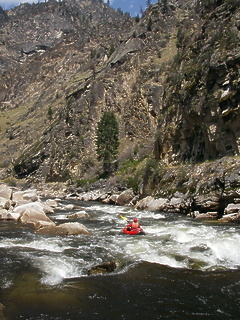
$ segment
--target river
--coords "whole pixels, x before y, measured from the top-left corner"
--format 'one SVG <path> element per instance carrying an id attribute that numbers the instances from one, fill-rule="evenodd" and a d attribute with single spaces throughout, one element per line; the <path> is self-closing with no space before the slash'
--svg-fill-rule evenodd
<path id="1" fill-rule="evenodd" d="M 225 319 L 232 320 L 239 319 L 240 303 L 240 225 L 220 224 L 216 222 L 202 222 L 177 214 L 168 214 L 139 211 L 126 207 L 104 205 L 96 202 L 78 202 L 73 200 L 69 201 L 83 207 L 90 217 L 72 221 L 78 221 L 84 224 L 93 235 L 82 235 L 62 237 L 36 234 L 31 228 L 10 221 L 0 222 L 0 301 L 4 306 L 5 320 L 74 320 L 87 319 L 91 320 L 140 319 L 174 319 L 179 320 L 194 319 Z M 147 235 L 131 236 L 119 234 L 126 222 L 119 217 L 120 214 L 129 219 L 137 216 Z M 110 274 L 89 276 L 88 271 L 92 266 L 118 259 L 123 265 Z M 61 200 L 63 208 L 55 211 L 51 218 L 57 223 L 69 221 L 67 215 L 80 210 L 66 210 L 67 200 Z"/>

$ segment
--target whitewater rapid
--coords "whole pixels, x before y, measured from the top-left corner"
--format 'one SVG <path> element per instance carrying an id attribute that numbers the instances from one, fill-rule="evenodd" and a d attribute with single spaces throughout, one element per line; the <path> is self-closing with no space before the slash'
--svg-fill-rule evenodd
<path id="1" fill-rule="evenodd" d="M 16 232 L 12 231 L 1 236 L 0 248 L 11 254 L 13 265 L 25 261 L 33 268 L 38 270 L 43 284 L 56 285 L 67 279 L 87 276 L 87 271 L 92 267 L 103 262 L 114 260 L 124 261 L 126 267 L 115 272 L 124 272 L 133 265 L 140 261 L 160 264 L 174 268 L 206 270 L 224 270 L 239 269 L 240 263 L 240 241 L 239 226 L 222 224 L 211 222 L 199 222 L 187 217 L 176 214 L 167 214 L 133 210 L 134 208 L 104 205 L 97 203 L 80 204 L 89 215 L 89 218 L 77 219 L 71 221 L 78 221 L 84 224 L 92 234 L 92 236 L 81 235 L 64 237 L 54 236 L 45 236 L 34 233 L 31 229 L 21 228 Z M 128 236 L 119 234 L 127 222 L 120 218 L 120 214 L 130 220 L 134 217 L 138 218 L 147 235 L 140 236 Z M 73 210 L 61 209 L 50 217 L 57 223 L 69 221 L 66 216 L 77 211 Z M 9 286 L 12 282 L 10 270 L 5 279 L 4 287 Z"/>

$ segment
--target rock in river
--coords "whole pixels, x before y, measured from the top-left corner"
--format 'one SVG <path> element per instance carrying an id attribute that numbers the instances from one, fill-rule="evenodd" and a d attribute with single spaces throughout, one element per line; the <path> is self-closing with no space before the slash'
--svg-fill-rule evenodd
<path id="1" fill-rule="evenodd" d="M 80 223 L 76 222 L 72 222 L 70 223 L 66 223 L 56 226 L 55 225 L 43 227 L 38 229 L 36 232 L 38 233 L 52 235 L 58 235 L 62 236 L 69 235 L 74 235 L 81 234 L 90 235 L 90 233 L 84 225 Z"/>

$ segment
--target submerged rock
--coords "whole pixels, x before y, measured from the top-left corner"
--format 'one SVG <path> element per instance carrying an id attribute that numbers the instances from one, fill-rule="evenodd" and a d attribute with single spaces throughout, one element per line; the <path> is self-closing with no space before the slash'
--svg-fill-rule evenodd
<path id="1" fill-rule="evenodd" d="M 101 274 L 110 273 L 117 269 L 118 268 L 122 266 L 122 262 L 117 260 L 116 261 L 112 261 L 103 263 L 93 267 L 89 270 L 88 271 L 88 275 L 92 275 Z"/>
<path id="2" fill-rule="evenodd" d="M 89 217 L 89 214 L 85 211 L 81 211 L 77 212 L 67 216 L 67 218 L 71 219 L 76 218 L 82 218 Z"/>
<path id="3" fill-rule="evenodd" d="M 4 311 L 5 307 L 1 302 L 0 305 L 0 318 L 1 320 L 5 320 L 6 319 L 4 315 Z"/>

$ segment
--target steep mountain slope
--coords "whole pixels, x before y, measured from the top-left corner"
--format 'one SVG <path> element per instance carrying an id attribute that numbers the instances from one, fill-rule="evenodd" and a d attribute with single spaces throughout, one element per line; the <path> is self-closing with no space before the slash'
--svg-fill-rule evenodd
<path id="1" fill-rule="evenodd" d="M 108 57 L 111 47 L 119 42 L 122 33 L 126 32 L 132 24 L 131 19 L 115 11 L 97 0 L 93 1 L 69 1 L 59 2 L 53 1 L 32 5 L 23 5 L 7 12 L 7 17 L 3 21 L 1 54 L 3 63 L 2 70 L 6 69 L 1 78 L 1 113 L 2 149 L 1 162 L 8 162 L 22 154 L 23 148 L 40 143 L 46 138 L 45 130 L 54 127 L 60 120 L 66 106 L 66 97 L 79 88 L 85 80 L 93 78 L 93 70 L 101 69 Z M 53 117 L 48 116 L 49 107 L 53 113 Z M 29 173 L 34 169 L 29 167 Z"/>
<path id="2" fill-rule="evenodd" d="M 141 161 L 154 153 L 156 159 L 168 163 L 195 162 L 239 153 L 239 9 L 236 1 L 230 0 L 181 1 L 159 2 L 147 9 L 140 21 L 119 13 L 97 0 L 66 0 L 59 3 L 55 1 L 32 5 L 23 5 L 13 10 L 1 13 L 2 32 L 1 41 L 2 70 L 0 95 L 1 99 L 1 162 L 3 178 L 11 168 L 20 177 L 30 177 L 37 181 L 61 181 L 93 178 L 101 173 L 101 168 L 96 160 L 95 143 L 95 130 L 104 110 L 114 111 L 119 124 L 120 139 L 119 162 L 120 166 L 127 160 Z M 24 39 L 17 35 L 20 29 L 26 30 Z"/>
<path id="3" fill-rule="evenodd" d="M 178 51 L 166 81 L 161 117 L 158 127 L 158 137 L 156 147 L 156 157 L 170 161 L 193 162 L 214 159 L 227 155 L 238 155 L 240 148 L 240 104 L 240 84 L 239 80 L 240 60 L 240 24 L 239 7 L 236 1 L 222 1 L 204 1 L 192 11 L 188 17 L 180 22 L 177 32 L 177 43 Z"/>

